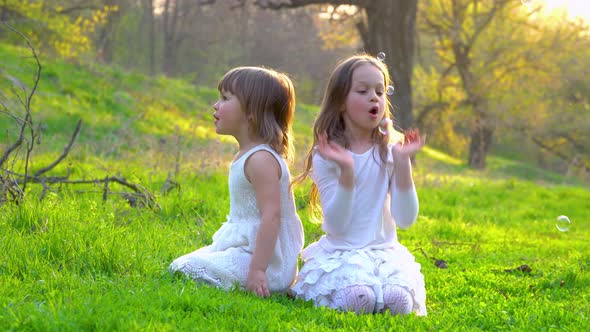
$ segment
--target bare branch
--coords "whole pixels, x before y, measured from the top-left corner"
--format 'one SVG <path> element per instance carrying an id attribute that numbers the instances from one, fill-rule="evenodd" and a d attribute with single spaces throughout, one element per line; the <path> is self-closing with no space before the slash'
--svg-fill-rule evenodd
<path id="1" fill-rule="evenodd" d="M 4 75 L 13 81 L 13 88 L 20 87 L 23 93 L 16 93 L 16 97 L 25 109 L 25 117 L 21 118 L 11 112 L 4 103 L 0 101 L 0 113 L 5 114 L 14 119 L 20 128 L 18 139 L 3 153 L 0 159 L 0 205 L 4 204 L 9 198 L 17 204 L 24 198 L 27 183 L 36 183 L 42 186 L 40 199 L 44 198 L 47 193 L 52 190 L 52 184 L 94 184 L 104 182 L 105 192 L 103 197 L 106 201 L 110 183 L 114 182 L 131 189 L 134 193 L 120 193 L 128 201 L 131 206 L 145 206 L 149 208 L 160 208 L 152 194 L 146 189 L 139 185 L 131 183 L 120 177 L 106 177 L 102 180 L 68 180 L 70 174 L 63 176 L 56 176 L 48 177 L 44 175 L 66 158 L 79 134 L 81 126 L 81 119 L 77 124 L 74 132 L 70 140 L 59 157 L 49 165 L 37 171 L 31 176 L 28 172 L 30 155 L 37 141 L 40 137 L 40 130 L 33 127 L 33 121 L 31 111 L 31 102 L 40 81 L 42 67 L 36 51 L 28 39 L 21 33 L 5 22 L 0 22 L 9 29 L 19 35 L 27 44 L 37 65 L 33 84 L 28 93 L 26 86 L 16 79 L 7 74 Z M 24 174 L 19 174 L 3 166 L 13 152 L 22 147 L 24 142 L 29 139 L 26 154 L 24 158 Z M 25 131 L 30 131 L 30 138 L 25 137 Z"/>
<path id="2" fill-rule="evenodd" d="M 448 102 L 438 101 L 434 101 L 436 102 L 433 102 L 423 106 L 418 112 L 418 114 L 416 118 L 416 123 L 419 125 L 423 124 L 427 116 L 431 113 L 436 110 L 444 109 L 450 105 Z"/>
<path id="3" fill-rule="evenodd" d="M 21 126 L 21 131 L 19 137 L 16 142 L 15 142 L 9 147 L 7 149 L 4 153 L 0 159 L 0 168 L 4 164 L 12 152 L 18 148 L 21 145 L 24 138 L 24 131 L 25 125 Z"/>
<path id="4" fill-rule="evenodd" d="M 362 8 L 366 8 L 371 5 L 371 0 L 254 0 L 254 4 L 261 8 L 269 9 L 273 9 L 292 8 L 301 7 L 314 4 L 328 4 L 336 6 L 343 5 L 351 5 L 356 6 Z"/>
<path id="5" fill-rule="evenodd" d="M 470 38 L 468 38 L 466 49 L 466 53 L 469 53 L 471 48 L 473 47 L 476 41 L 479 36 L 492 21 L 495 16 L 497 11 L 500 10 L 509 3 L 510 0 L 495 0 L 493 8 L 489 12 L 485 14 L 483 21 L 480 25 L 478 25 L 476 29 Z"/>
<path id="6" fill-rule="evenodd" d="M 571 157 L 561 152 L 560 149 L 551 146 L 542 141 L 542 139 L 536 136 L 530 136 L 531 140 L 537 145 L 547 151 L 553 154 L 563 160 L 570 162 L 574 165 L 577 166 L 586 172 L 589 172 L 590 170 L 588 167 L 581 162 L 574 158 L 574 160 L 571 160 Z"/>
<path id="7" fill-rule="evenodd" d="M 33 177 L 38 177 L 43 174 L 52 169 L 62 161 L 68 154 L 70 150 L 80 131 L 82 120 L 79 120 L 77 124 L 74 132 L 68 144 L 64 149 L 62 153 L 54 162 L 47 166 L 39 170 L 33 174 Z"/>
<path id="8" fill-rule="evenodd" d="M 34 83 L 29 94 L 26 97 L 25 101 L 23 101 L 19 98 L 24 105 L 26 114 L 20 130 L 19 136 L 15 143 L 8 148 L 4 153 L 0 159 L 0 168 L 8 158 L 11 153 L 21 146 L 24 139 L 25 129 L 28 128 L 32 131 L 32 124 L 30 106 L 32 98 L 37 88 L 41 75 L 42 66 L 38 57 L 35 49 L 32 45 L 28 38 L 19 31 L 6 22 L 2 22 L 6 27 L 20 36 L 25 42 L 31 51 L 36 62 L 37 68 L 34 77 Z M 22 88 L 26 95 L 26 93 L 23 86 Z"/>
<path id="9" fill-rule="evenodd" d="M 580 151 L 584 151 L 587 149 L 587 145 L 577 140 L 570 135 L 566 133 L 560 133 L 559 136 L 560 137 L 564 138 L 567 141 L 573 146 L 575 150 Z"/>
<path id="10" fill-rule="evenodd" d="M 42 66 L 38 57 L 35 49 L 27 37 L 7 23 L 3 22 L 4 25 L 17 34 L 24 40 L 31 52 L 36 62 L 37 68 L 34 77 L 33 85 L 29 94 L 26 93 L 24 83 L 21 87 L 26 97 L 24 101 L 17 95 L 25 109 L 25 119 L 21 126 L 19 137 L 13 146 L 8 149 L 5 154 L 7 159 L 9 154 L 17 148 L 20 147 L 24 139 L 25 128 L 28 128 L 31 134 L 31 144 L 27 148 L 25 159 L 25 175 L 27 174 L 30 154 L 33 148 L 33 144 L 35 137 L 35 133 L 32 127 L 31 105 L 31 101 L 37 88 L 41 75 Z M 26 180 L 21 191 L 25 192 L 26 187 Z M 2 158 L 0 164 L 1 165 L 6 160 Z"/>

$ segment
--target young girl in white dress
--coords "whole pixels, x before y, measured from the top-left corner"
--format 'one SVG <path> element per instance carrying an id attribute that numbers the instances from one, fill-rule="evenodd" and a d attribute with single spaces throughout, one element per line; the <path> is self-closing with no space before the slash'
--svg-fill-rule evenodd
<path id="1" fill-rule="evenodd" d="M 212 244 L 180 257 L 173 261 L 169 268 L 170 272 L 180 272 L 195 280 L 225 289 L 229 289 L 235 286 L 254 292 L 257 296 L 266 297 L 275 292 L 286 292 L 292 284 L 298 269 L 297 260 L 303 245 L 303 229 L 295 207 L 293 194 L 290 185 L 290 174 L 286 161 L 292 156 L 292 124 L 294 115 L 295 99 L 293 84 L 286 74 L 262 67 L 238 67 L 227 72 L 217 85 L 221 97 L 214 105 L 215 131 L 221 135 L 231 135 L 238 141 L 239 149 L 230 166 L 229 179 L 230 210 L 226 221 L 214 235 Z"/>
<path id="2" fill-rule="evenodd" d="M 302 253 L 303 266 L 291 290 L 295 297 L 313 301 L 316 306 L 325 306 L 340 310 L 361 313 L 388 312 L 393 315 L 414 313 L 426 316 L 424 279 L 421 268 L 407 248 L 398 242 L 396 227 L 407 228 L 413 224 L 418 215 L 418 200 L 411 172 L 410 157 L 422 148 L 426 137 L 415 137 L 413 141 L 404 143 L 390 124 L 387 131 L 379 130 L 380 122 L 392 118 L 386 93 L 390 80 L 385 64 L 370 55 L 360 54 L 341 61 L 334 70 L 327 86 L 320 112 L 314 124 L 314 145 L 307 155 L 304 172 L 294 182 L 303 181 L 309 174 L 312 180 L 311 203 L 317 205 L 318 193 L 323 217 L 322 228 L 325 233 L 319 240 L 306 247 Z"/>

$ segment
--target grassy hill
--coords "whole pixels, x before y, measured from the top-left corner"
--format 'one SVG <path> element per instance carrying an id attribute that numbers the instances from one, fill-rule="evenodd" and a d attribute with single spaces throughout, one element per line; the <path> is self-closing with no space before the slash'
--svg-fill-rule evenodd
<path id="1" fill-rule="evenodd" d="M 210 243 L 211 237 L 228 213 L 226 171 L 235 147 L 233 140 L 216 136 L 211 122 L 212 104 L 217 97 L 216 82 L 207 87 L 195 87 L 185 82 L 159 77 L 153 79 L 106 66 L 84 65 L 42 58 L 42 79 L 32 102 L 33 118 L 42 130 L 41 144 L 34 146 L 32 171 L 47 165 L 61 153 L 79 119 L 83 121 L 81 133 L 70 154 L 51 174 L 76 179 L 96 179 L 119 174 L 152 190 L 162 209 L 151 210 L 130 206 L 123 198 L 102 199 L 101 185 L 55 187 L 40 203 L 36 198 L 42 187 L 31 184 L 29 199 L 20 205 L 6 204 L 0 208 L 0 325 L 7 330 L 192 330 L 281 330 L 411 330 L 415 331 L 512 330 L 553 330 L 584 331 L 590 329 L 590 192 L 586 186 L 574 185 L 575 181 L 524 163 L 490 156 L 488 171 L 469 171 L 464 162 L 427 147 L 419 154 L 415 177 L 421 204 L 418 222 L 408 230 L 399 230 L 400 241 L 414 253 L 426 278 L 428 317 L 343 314 L 279 295 L 263 300 L 237 290 L 227 293 L 170 276 L 165 269 L 174 258 Z M 0 109 L 1 153 L 15 138 L 15 123 L 6 111 L 22 117 L 22 106 L 13 87 L 31 89 L 34 65 L 28 51 L 0 44 L 0 100 L 7 109 Z M 295 127 L 297 148 L 303 154 L 309 143 L 310 124 L 318 107 L 298 104 Z M 308 222 L 305 187 L 297 188 L 296 199 L 305 227 L 307 244 L 320 237 L 319 225 Z M 567 214 L 571 222 L 567 231 L 558 230 L 556 217 Z M 171 191 L 163 190 L 169 174 L 180 185 Z M 443 270 L 434 263 L 443 259 L 449 266 Z M 523 271 L 516 268 L 525 265 L 531 269 Z M 22 164 L 16 159 L 15 170 Z"/>

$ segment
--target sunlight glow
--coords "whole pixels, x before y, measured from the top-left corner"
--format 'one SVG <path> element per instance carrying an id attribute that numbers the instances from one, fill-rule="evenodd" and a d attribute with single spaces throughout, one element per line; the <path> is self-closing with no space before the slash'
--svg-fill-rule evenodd
<path id="1" fill-rule="evenodd" d="M 543 0 L 547 7 L 547 12 L 560 11 L 565 11 L 570 18 L 583 18 L 586 22 L 590 22 L 590 1 L 586 0 Z"/>
<path id="2" fill-rule="evenodd" d="M 340 19 L 346 16 L 350 16 L 355 14 L 358 12 L 358 8 L 353 5 L 340 5 L 334 6 L 330 5 L 326 7 L 326 11 L 320 13 L 319 16 L 322 19 Z"/>

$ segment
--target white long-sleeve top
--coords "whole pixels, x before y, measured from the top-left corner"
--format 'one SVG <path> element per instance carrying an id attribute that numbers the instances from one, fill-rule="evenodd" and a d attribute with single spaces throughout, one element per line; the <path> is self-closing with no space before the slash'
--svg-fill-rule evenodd
<path id="1" fill-rule="evenodd" d="M 397 242 L 396 225 L 403 229 L 412 225 L 417 218 L 419 206 L 417 194 L 414 185 L 407 191 L 397 191 L 393 174 L 393 155 L 389 146 L 387 162 L 382 163 L 377 145 L 362 154 L 356 154 L 349 151 L 354 160 L 354 189 L 350 190 L 341 186 L 339 182 L 340 168 L 335 162 L 322 158 L 318 152 L 314 154 L 311 178 L 318 188 L 323 214 L 322 228 L 326 234 L 319 240 L 319 244 L 326 250 L 365 248 L 381 249 L 390 247 Z"/>

